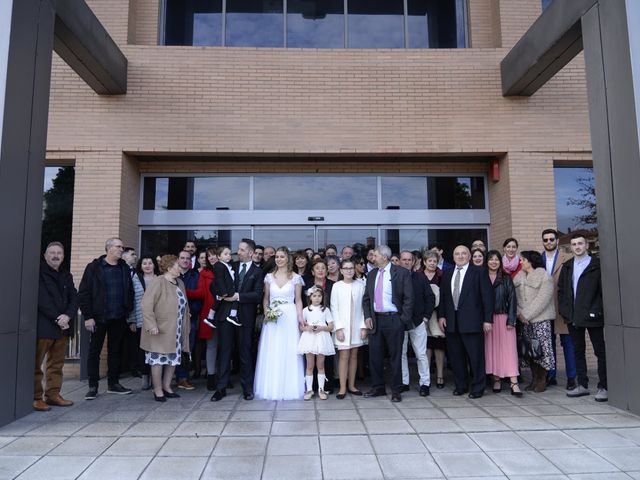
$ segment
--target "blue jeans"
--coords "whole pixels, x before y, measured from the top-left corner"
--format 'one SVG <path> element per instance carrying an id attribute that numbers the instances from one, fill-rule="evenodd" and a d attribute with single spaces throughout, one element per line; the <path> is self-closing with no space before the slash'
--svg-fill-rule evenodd
<path id="1" fill-rule="evenodd" d="M 570 334 L 560 334 L 560 342 L 564 352 L 566 372 L 567 379 L 575 379 L 577 374 L 574 347 Z M 554 333 L 552 342 L 554 354 L 554 364 L 556 359 L 556 336 Z M 548 378 L 556 378 L 556 370 L 554 369 L 549 371 Z"/>

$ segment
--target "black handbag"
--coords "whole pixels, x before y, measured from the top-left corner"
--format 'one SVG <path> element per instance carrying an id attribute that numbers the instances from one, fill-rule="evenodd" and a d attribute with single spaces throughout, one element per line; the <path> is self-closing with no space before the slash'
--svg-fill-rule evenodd
<path id="1" fill-rule="evenodd" d="M 540 359 L 543 355 L 542 349 L 542 345 L 541 341 L 537 338 L 531 338 L 524 334 L 523 334 L 518 337 L 518 352 L 520 357 L 529 360 L 536 360 Z"/>

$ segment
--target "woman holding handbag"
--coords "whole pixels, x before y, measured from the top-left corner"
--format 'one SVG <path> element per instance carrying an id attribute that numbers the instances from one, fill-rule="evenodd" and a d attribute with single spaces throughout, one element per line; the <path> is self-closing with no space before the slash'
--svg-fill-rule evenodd
<path id="1" fill-rule="evenodd" d="M 486 256 L 488 273 L 494 288 L 495 301 L 494 305 L 493 326 L 492 330 L 485 334 L 485 363 L 486 373 L 494 378 L 493 393 L 500 393 L 502 384 L 501 378 L 510 378 L 511 395 L 522 397 L 522 392 L 519 388 L 517 378 L 519 374 L 518 363 L 516 331 L 515 327 L 517 319 L 517 305 L 515 287 L 510 275 L 503 271 L 500 252 L 491 249 Z"/>
<path id="2" fill-rule="evenodd" d="M 514 277 L 514 283 L 516 288 L 518 320 L 523 324 L 522 331 L 523 342 L 527 347 L 524 353 L 524 359 L 529 365 L 532 371 L 532 383 L 524 390 L 532 390 L 537 393 L 545 391 L 547 372 L 555 367 L 555 363 L 553 353 L 551 324 L 556 316 L 554 297 L 554 284 L 553 279 L 546 271 L 540 254 L 535 251 L 522 251 L 521 256 L 522 270 Z"/>
<path id="3" fill-rule="evenodd" d="M 424 269 L 423 271 L 432 289 L 436 298 L 435 307 L 431 317 L 428 322 L 427 327 L 428 338 L 427 343 L 427 357 L 430 361 L 433 352 L 435 357 L 436 371 L 436 386 L 439 390 L 444 388 L 444 362 L 446 347 L 445 333 L 440 328 L 437 317 L 437 308 L 439 304 L 440 290 L 440 280 L 442 276 L 442 272 L 438 267 L 439 256 L 437 252 L 428 249 L 423 256 Z"/>

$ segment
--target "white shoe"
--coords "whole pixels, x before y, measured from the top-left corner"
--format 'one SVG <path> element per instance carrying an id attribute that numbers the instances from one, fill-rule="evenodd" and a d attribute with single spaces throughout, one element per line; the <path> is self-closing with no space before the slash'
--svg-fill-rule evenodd
<path id="1" fill-rule="evenodd" d="M 305 401 L 311 400 L 314 395 L 314 391 L 312 390 L 308 390 L 310 391 L 305 392 L 304 397 L 303 397 Z"/>
<path id="2" fill-rule="evenodd" d="M 590 394 L 590 391 L 582 385 L 578 384 L 578 386 L 574 389 L 566 393 L 567 397 L 569 397 L 573 398 L 578 397 L 585 396 Z"/>
<path id="3" fill-rule="evenodd" d="M 607 389 L 605 389 L 599 388 L 594 398 L 596 402 L 604 402 L 608 401 L 608 393 Z"/>

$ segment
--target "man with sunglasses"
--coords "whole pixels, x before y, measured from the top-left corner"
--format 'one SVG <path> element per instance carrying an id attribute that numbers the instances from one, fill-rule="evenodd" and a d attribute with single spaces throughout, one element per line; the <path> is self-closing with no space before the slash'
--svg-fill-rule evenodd
<path id="1" fill-rule="evenodd" d="M 564 262 L 572 258 L 572 255 L 558 249 L 558 234 L 556 230 L 552 229 L 545 229 L 542 233 L 542 240 L 544 249 L 541 253 L 547 272 L 554 278 L 554 297 L 556 304 L 556 321 L 552 324 L 553 334 L 552 344 L 555 358 L 556 354 L 556 335 L 560 335 L 560 341 L 564 352 L 567 381 L 566 390 L 572 390 L 576 388 L 576 366 L 573 343 L 568 331 L 567 326 L 562 317 L 558 312 L 558 306 L 557 291 L 561 268 Z M 547 373 L 547 385 L 557 385 L 556 374 L 556 369 L 554 368 Z"/>

